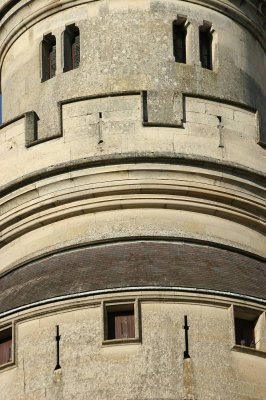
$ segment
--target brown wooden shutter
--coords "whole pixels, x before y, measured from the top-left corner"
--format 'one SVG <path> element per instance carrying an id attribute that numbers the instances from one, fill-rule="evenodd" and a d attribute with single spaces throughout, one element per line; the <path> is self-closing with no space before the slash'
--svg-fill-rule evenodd
<path id="1" fill-rule="evenodd" d="M 7 363 L 11 361 L 12 353 L 12 338 L 10 338 L 0 343 L 0 365 L 6 364 Z"/>
<path id="2" fill-rule="evenodd" d="M 108 339 L 118 339 L 135 338 L 135 323 L 134 310 L 127 310 L 123 311 L 108 312 Z"/>
<path id="3" fill-rule="evenodd" d="M 125 312 L 125 315 L 116 315 L 115 318 L 115 338 L 119 339 L 128 338 L 134 338 L 135 336 L 135 331 L 134 316 L 133 312 L 129 314 Z"/>

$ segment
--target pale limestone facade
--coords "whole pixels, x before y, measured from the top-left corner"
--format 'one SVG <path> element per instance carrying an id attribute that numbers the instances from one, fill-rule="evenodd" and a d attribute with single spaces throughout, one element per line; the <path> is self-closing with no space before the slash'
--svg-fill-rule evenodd
<path id="1" fill-rule="evenodd" d="M 266 400 L 266 241 L 265 237 L 266 55 L 266 2 L 250 0 L 239 5 L 238 1 L 118 0 L 0 0 L 0 49 L 1 91 L 3 99 L 3 123 L 0 130 L 0 291 L 0 331 L 12 326 L 13 348 L 11 362 L 0 367 L 0 400 L 112 400 L 116 399 L 137 400 Z M 106 303 L 135 303 L 136 341 L 111 343 L 104 336 Z M 63 73 L 64 46 L 63 33 L 66 27 L 75 23 L 80 29 L 80 66 Z M 51 32 L 56 38 L 56 75 L 42 83 L 41 42 Z M 186 18 L 186 63 L 176 63 L 173 54 L 172 23 L 179 17 Z M 255 347 L 236 346 L 234 318 L 251 319 L 255 320 Z M 206 22 L 211 25 L 213 69 L 202 68 L 200 60 L 199 29 Z M 60 369 L 55 371 L 56 359 L 55 328 L 58 324 L 60 328 Z M 189 358 L 184 359 L 184 315 L 189 323 Z M 168 256 L 163 251 L 167 243 L 171 243 Z M 181 273 L 183 261 L 191 265 Z M 58 271 L 55 279 L 51 264 Z M 148 252 L 145 243 L 155 249 Z"/>

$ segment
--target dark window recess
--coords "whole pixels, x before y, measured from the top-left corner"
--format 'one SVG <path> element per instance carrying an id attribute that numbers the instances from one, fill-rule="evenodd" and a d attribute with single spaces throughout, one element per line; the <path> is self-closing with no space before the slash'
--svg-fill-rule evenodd
<path id="1" fill-rule="evenodd" d="M 108 339 L 118 339 L 135 338 L 135 327 L 134 310 L 120 311 L 108 311 Z"/>
<path id="2" fill-rule="evenodd" d="M 212 69 L 212 35 L 210 31 L 210 29 L 206 30 L 200 30 L 199 34 L 200 36 L 200 59 L 202 67 L 206 69 Z"/>
<path id="3" fill-rule="evenodd" d="M 56 72 L 56 41 L 55 36 L 54 36 L 50 34 L 45 36 L 42 42 L 42 80 L 45 81 L 55 76 Z"/>
<path id="4" fill-rule="evenodd" d="M 8 328 L 1 331 L 0 332 L 0 366 L 1 366 L 8 363 L 12 361 L 12 328 Z"/>
<path id="5" fill-rule="evenodd" d="M 247 320 L 243 319 L 235 318 L 235 334 L 236 344 L 238 345 L 255 348 L 255 337 L 254 333 L 255 325 L 256 321 L 252 320 Z"/>
<path id="6" fill-rule="evenodd" d="M 186 63 L 186 36 L 187 32 L 185 27 L 185 23 L 180 24 L 179 25 L 177 21 L 173 21 L 173 49 L 175 60 L 176 62 L 181 63 Z"/>
<path id="7" fill-rule="evenodd" d="M 79 67 L 80 63 L 80 35 L 79 28 L 74 25 L 69 25 L 64 32 L 64 72 L 74 69 Z"/>

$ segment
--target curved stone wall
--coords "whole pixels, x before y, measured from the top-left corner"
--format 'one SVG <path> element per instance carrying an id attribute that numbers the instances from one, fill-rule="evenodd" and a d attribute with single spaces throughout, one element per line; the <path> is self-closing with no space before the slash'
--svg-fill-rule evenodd
<path id="1" fill-rule="evenodd" d="M 240 8 L 232 3 L 223 12 L 219 2 L 212 6 L 186 2 L 123 1 L 88 1 L 52 3 L 34 0 L 29 8 L 27 0 L 4 3 L 1 10 L 3 28 L 0 36 L 2 63 L 1 78 L 4 103 L 4 119 L 11 119 L 0 128 L 1 169 L 0 174 L 1 196 L 0 227 L 1 261 L 0 272 L 4 273 L 33 258 L 69 247 L 122 239 L 156 237 L 181 239 L 223 245 L 265 258 L 265 151 L 257 142 L 263 135 L 265 125 L 261 117 L 265 96 L 263 13 L 260 5 L 255 14 L 251 3 Z M 73 71 L 63 72 L 62 57 L 62 34 L 66 26 L 73 23 L 79 26 L 81 39 L 81 65 Z M 51 32 L 57 39 L 57 70 L 54 78 L 41 82 L 40 44 L 44 35 Z M 175 63 L 172 47 L 172 21 L 181 15 L 187 17 L 187 64 Z M 199 28 L 205 21 L 210 21 L 213 31 L 213 70 L 203 69 L 199 61 Z"/>
<path id="2" fill-rule="evenodd" d="M 256 15 L 228 4 L 228 13 L 202 6 L 195 3 L 175 1 L 168 3 L 145 0 L 141 2 L 127 1 L 117 3 L 111 0 L 106 2 L 100 1 L 60 2 L 60 7 L 54 2 L 33 1 L 28 8 L 28 1 L 19 2 L 7 13 L 3 17 L 1 78 L 4 103 L 3 115 L 5 120 L 12 119 L 23 113 L 33 111 L 38 115 L 38 137 L 42 139 L 60 134 L 60 117 L 58 111 L 58 102 L 84 96 L 115 93 L 123 91 L 144 90 L 148 91 L 149 122 L 157 124 L 179 124 L 182 118 L 182 94 L 188 94 L 232 102 L 240 106 L 248 106 L 254 111 L 259 110 L 261 122 L 260 135 L 263 143 L 265 128 L 264 114 L 265 104 L 265 51 L 262 45 L 266 41 L 260 24 L 266 18 L 258 13 L 256 17 L 256 24 L 251 24 L 250 15 Z M 66 25 L 73 23 L 73 5 L 75 13 L 74 22 L 80 27 L 81 43 L 81 63 L 78 69 L 63 74 L 62 56 L 62 34 Z M 51 29 L 57 40 L 57 69 L 55 78 L 41 83 L 40 66 L 40 44 L 45 34 L 50 33 Z M 172 22 L 177 18 L 178 14 L 187 17 L 189 24 L 187 52 L 187 65 L 176 64 L 173 57 L 172 40 Z M 210 71 L 200 67 L 198 31 L 204 20 L 210 22 L 214 30 L 214 70 Z M 256 30 L 260 31 L 260 42 L 256 34 Z M 239 17 L 242 24 L 234 22 Z M 23 28 L 27 22 L 27 31 Z M 252 33 L 248 28 L 252 25 Z"/>
<path id="3" fill-rule="evenodd" d="M 219 2 L 205 8 L 197 3 L 182 2 L 124 1 L 81 1 L 46 2 L 35 0 L 29 4 L 25 1 L 4 2 L 2 9 L 2 30 L 0 36 L 2 62 L 1 77 L 5 121 L 0 130 L 1 241 L 2 251 L 2 272 L 29 258 L 66 246 L 120 236 L 122 230 L 96 227 L 91 231 L 86 230 L 87 221 L 97 213 L 97 218 L 125 219 L 121 224 L 124 237 L 153 236 L 151 209 L 163 210 L 158 230 L 161 235 L 217 242 L 265 257 L 265 151 L 257 142 L 263 138 L 265 127 L 263 119 L 265 105 L 265 52 L 263 48 L 264 35 L 261 27 L 264 19 L 261 6 L 255 12 L 250 3 L 240 8 L 232 3 L 223 12 Z M 65 26 L 74 22 L 80 27 L 81 45 L 81 63 L 79 68 L 64 73 L 62 62 L 62 36 Z M 44 35 L 50 32 L 55 35 L 57 42 L 57 70 L 54 78 L 41 83 L 40 44 Z M 172 22 L 179 15 L 186 16 L 188 23 L 187 46 L 187 64 L 174 63 L 172 44 Z M 212 71 L 202 68 L 199 61 L 199 28 L 204 21 L 212 22 L 214 47 L 214 67 Z M 140 207 L 148 222 L 144 228 L 132 228 L 131 222 Z M 71 221 L 72 227 L 78 224 L 80 231 L 61 229 L 65 219 Z M 143 163 L 155 164 L 159 164 L 147 168 Z M 164 222 L 170 219 L 180 223 Z M 84 213 L 83 224 L 79 221 Z"/>
<path id="4" fill-rule="evenodd" d="M 12 336 L 8 362 L 0 363 L 0 388 L 6 400 L 132 399 L 265 400 L 266 303 L 265 172 L 266 119 L 265 1 L 173 0 L 0 0 L 0 64 L 4 122 L 0 128 L 0 342 Z M 64 30 L 73 23 L 80 29 L 81 58 L 79 68 L 64 72 Z M 108 313 L 117 310 L 134 312 L 135 336 L 122 340 L 108 336 Z M 42 40 L 50 34 L 56 39 L 56 75 L 49 79 L 42 79 Z M 173 20 L 186 21 L 186 63 L 176 63 L 173 54 Z M 203 68 L 200 61 L 199 28 L 211 29 L 213 70 Z M 254 339 L 246 346 L 238 340 L 238 318 L 252 329 Z M 186 353 L 184 328 L 188 329 L 185 316 L 189 325 L 189 358 Z"/>
<path id="5" fill-rule="evenodd" d="M 118 398 L 129 399 L 164 399 L 186 398 L 211 399 L 222 395 L 224 400 L 249 398 L 263 400 L 265 392 L 265 359 L 262 351 L 252 349 L 252 354 L 241 352 L 239 346 L 235 346 L 233 323 L 233 306 L 224 298 L 218 298 L 216 303 L 209 297 L 197 296 L 197 299 L 189 295 L 175 296 L 174 293 L 153 291 L 149 295 L 142 292 L 134 292 L 110 296 L 97 296 L 73 302 L 65 302 L 53 307 L 42 306 L 35 309 L 35 313 L 21 312 L 14 316 L 16 337 L 16 367 L 12 366 L 0 373 L 0 385 L 8 400 L 27 399 L 42 400 L 49 398 L 53 400 L 64 399 L 64 400 L 90 398 L 105 400 Z M 141 320 L 141 341 L 133 343 L 103 344 L 103 313 L 102 302 L 112 302 L 131 301 L 138 298 Z M 190 359 L 184 359 L 185 342 L 184 337 L 184 315 L 188 315 L 189 333 L 189 349 Z M 60 341 L 60 370 L 54 371 L 56 363 L 56 325 L 59 325 Z M 263 311 L 258 306 L 256 312 Z"/>
<path id="6" fill-rule="evenodd" d="M 111 164 L 99 167 L 95 164 L 71 165 L 68 172 L 66 166 L 36 174 L 3 189 L 1 201 L 1 272 L 6 271 L 20 263 L 38 256 L 67 247 L 114 239 L 144 237 L 169 237 L 216 243 L 265 257 L 265 225 L 263 220 L 265 212 L 264 187 L 264 176 L 254 175 L 253 171 L 229 170 L 220 165 L 203 163 L 197 165 L 194 160 L 173 159 L 171 165 L 169 159 L 162 160 L 145 158 L 139 163 L 133 160 L 118 164 L 116 160 Z"/>

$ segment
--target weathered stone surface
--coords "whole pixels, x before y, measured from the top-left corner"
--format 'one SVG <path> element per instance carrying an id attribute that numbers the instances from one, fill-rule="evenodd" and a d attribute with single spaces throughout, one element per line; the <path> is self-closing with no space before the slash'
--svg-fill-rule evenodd
<path id="1" fill-rule="evenodd" d="M 0 129 L 0 330 L 12 327 L 13 345 L 10 363 L 0 366 L 0 400 L 265 400 L 266 352 L 266 303 L 265 146 L 266 142 L 265 1 L 204 0 L 0 0 L 0 67 L 4 122 Z M 108 306 L 124 310 L 128 302 L 135 310 L 135 338 L 110 341 L 106 335 Z M 73 23 L 80 31 L 80 66 L 64 73 L 64 30 Z M 56 38 L 56 74 L 50 80 L 42 71 L 42 39 L 50 34 Z M 173 51 L 173 24 L 175 20 L 186 23 L 186 63 L 176 63 Z M 235 338 L 235 317 L 254 323 L 254 347 L 241 346 Z M 212 70 L 202 68 L 199 29 L 209 29 L 212 36 Z M 60 367 L 55 372 L 57 350 L 55 337 L 57 324 L 60 329 Z M 189 358 L 185 358 L 184 315 L 188 318 Z"/>

